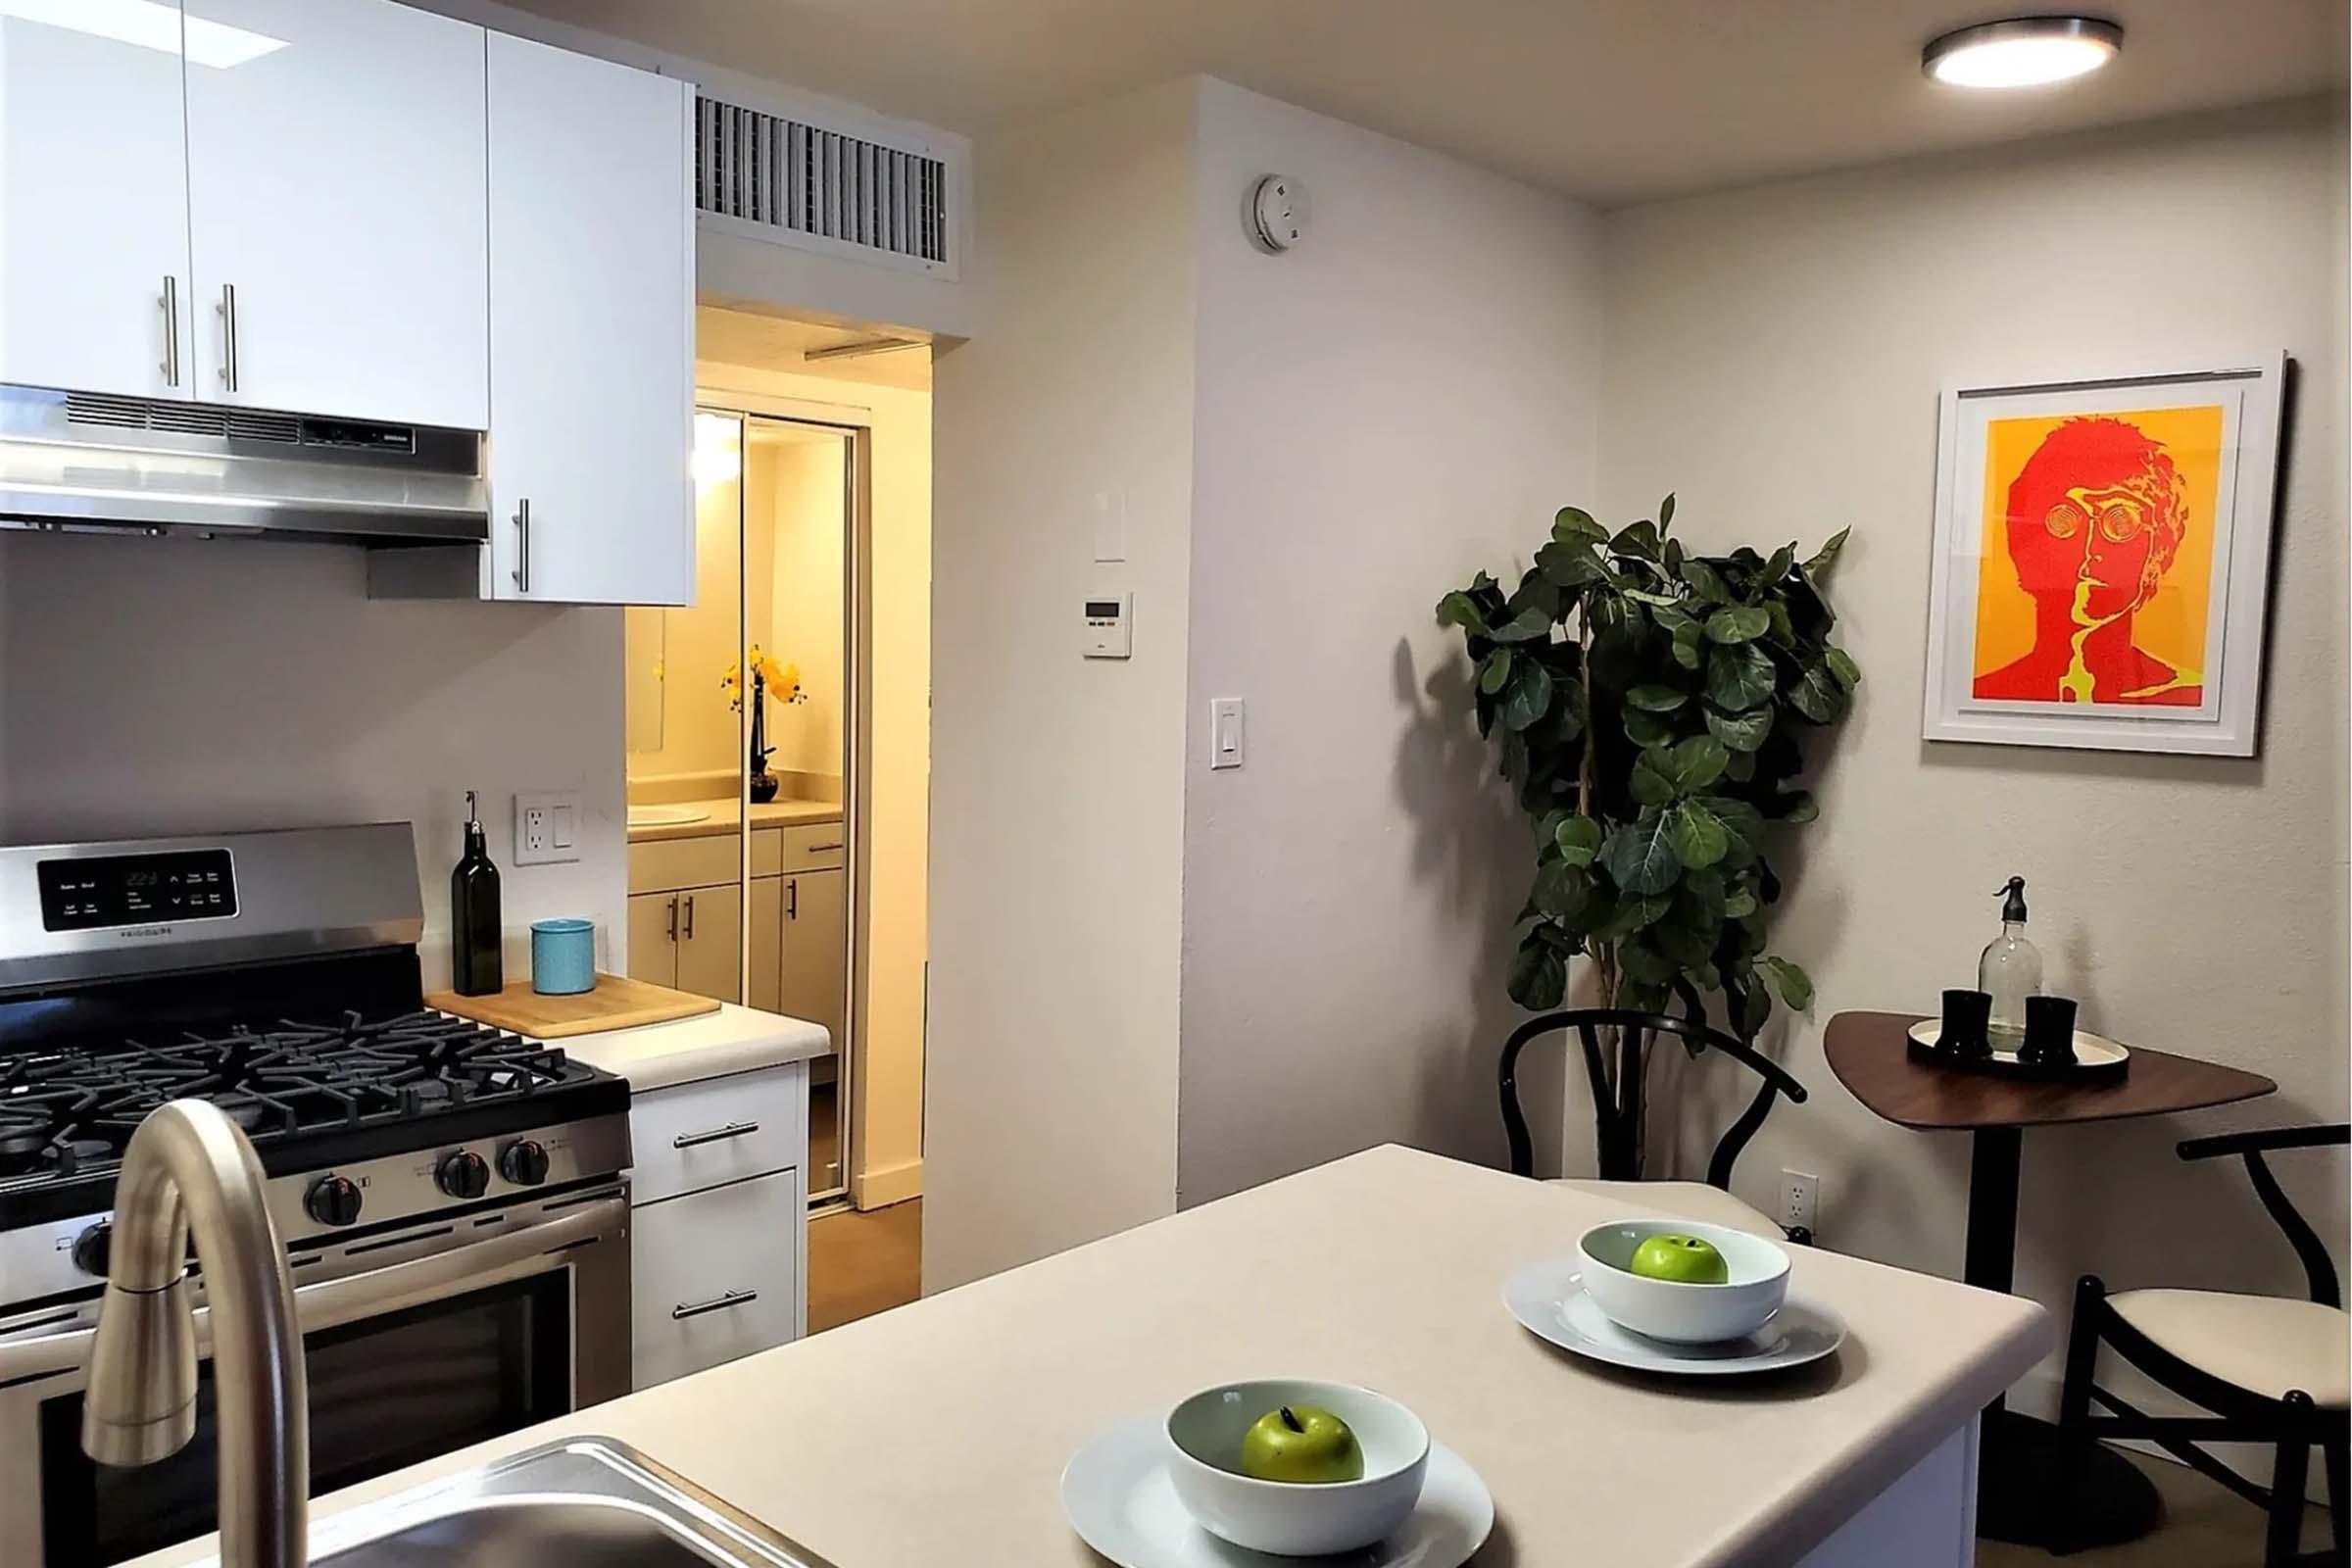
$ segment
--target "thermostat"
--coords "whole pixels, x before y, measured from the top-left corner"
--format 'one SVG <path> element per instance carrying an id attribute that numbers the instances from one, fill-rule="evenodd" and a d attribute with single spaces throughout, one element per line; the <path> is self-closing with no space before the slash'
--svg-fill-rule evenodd
<path id="1" fill-rule="evenodd" d="M 1083 603 L 1086 631 L 1083 653 L 1087 659 L 1124 660 L 1131 657 L 1132 594 L 1123 594 L 1113 598 L 1090 598 Z"/>

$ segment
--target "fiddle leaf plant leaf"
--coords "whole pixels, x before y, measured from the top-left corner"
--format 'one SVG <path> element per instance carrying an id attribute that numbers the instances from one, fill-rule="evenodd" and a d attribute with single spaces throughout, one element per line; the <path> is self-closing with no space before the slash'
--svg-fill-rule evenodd
<path id="1" fill-rule="evenodd" d="M 1681 861 L 1675 851 L 1667 813 L 1652 808 L 1644 810 L 1642 817 L 1616 830 L 1605 840 L 1600 862 L 1620 892 L 1640 896 L 1664 894 L 1673 887 L 1681 872 Z"/>
<path id="2" fill-rule="evenodd" d="M 1752 708 L 1772 697 L 1777 682 L 1771 658 L 1751 642 L 1716 646 L 1708 656 L 1706 677 L 1706 696 L 1717 708 L 1726 711 L 1740 711 Z"/>
<path id="3" fill-rule="evenodd" d="M 1600 824 L 1589 816 L 1574 815 L 1561 822 L 1555 832 L 1554 839 L 1563 863 L 1580 868 L 1591 866 L 1598 856 L 1603 836 Z"/>

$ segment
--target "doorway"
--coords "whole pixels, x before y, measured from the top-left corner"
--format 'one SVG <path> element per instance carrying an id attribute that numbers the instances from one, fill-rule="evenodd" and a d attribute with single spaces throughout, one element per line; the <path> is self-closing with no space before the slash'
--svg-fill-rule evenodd
<path id="1" fill-rule="evenodd" d="M 695 447 L 699 599 L 693 609 L 628 611 L 626 683 L 632 973 L 818 1023 L 831 1032 L 835 1053 L 811 1064 L 808 1191 L 819 1208 L 897 1209 L 886 1225 L 811 1228 L 809 1270 L 811 1326 L 835 1286 L 862 1304 L 912 1298 L 916 1252 L 896 1243 L 919 1221 L 923 1006 L 928 850 L 930 427 L 928 348 L 858 331 L 708 307 L 698 313 L 698 409 Z M 837 1273 L 858 1278 L 829 1281 L 825 1236 L 859 1237 Z"/>

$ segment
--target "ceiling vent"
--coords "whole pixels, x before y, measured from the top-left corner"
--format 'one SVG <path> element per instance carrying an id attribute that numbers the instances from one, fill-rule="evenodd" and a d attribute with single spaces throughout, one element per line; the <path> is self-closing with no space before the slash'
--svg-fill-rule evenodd
<path id="1" fill-rule="evenodd" d="M 951 218 L 956 209 L 960 165 L 912 139 L 894 143 L 699 95 L 696 106 L 696 203 L 705 222 L 750 236 L 951 276 L 956 275 L 958 238 Z"/>

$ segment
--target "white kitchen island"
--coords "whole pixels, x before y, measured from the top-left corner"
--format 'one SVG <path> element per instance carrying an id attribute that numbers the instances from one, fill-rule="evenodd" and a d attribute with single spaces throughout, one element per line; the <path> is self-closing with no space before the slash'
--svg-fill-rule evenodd
<path id="1" fill-rule="evenodd" d="M 1670 1384 L 1602 1370 L 1557 1350 L 1519 1328 L 1500 1303 L 1502 1281 L 1517 1263 L 1572 1250 L 1582 1230 L 1624 1212 L 1615 1202 L 1393 1147 L 1375 1150 L 788 1347 L 682 1379 L 321 1500 L 316 1516 L 569 1433 L 614 1436 L 845 1568 L 1099 1563 L 1062 1521 L 1056 1482 L 1070 1453 L 1107 1424 L 1222 1380 L 1290 1374 L 1365 1382 L 1406 1401 L 1485 1477 L 1496 1500 L 1496 1532 L 1476 1560 L 1487 1568 L 1699 1568 L 1703 1565 L 1942 1566 L 1971 1560 L 1976 1412 L 2048 1348 L 2047 1315 L 2029 1302 L 1814 1250 L 1794 1249 L 1792 1289 L 1836 1307 L 1852 1331 L 1837 1357 L 1760 1384 Z M 202 1560 L 201 1546 L 149 1558 L 155 1565 Z"/>

